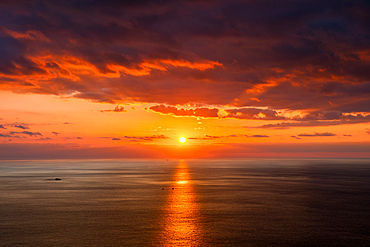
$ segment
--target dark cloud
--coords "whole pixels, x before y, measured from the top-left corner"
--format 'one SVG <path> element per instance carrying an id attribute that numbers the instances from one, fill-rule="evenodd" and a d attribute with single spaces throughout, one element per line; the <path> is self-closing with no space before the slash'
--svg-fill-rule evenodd
<path id="1" fill-rule="evenodd" d="M 287 129 L 295 127 L 305 127 L 326 126 L 332 126 L 346 124 L 350 124 L 365 123 L 370 122 L 369 116 L 364 117 L 361 115 L 361 116 L 352 118 L 351 120 L 351 117 L 346 117 L 346 119 L 334 120 L 310 120 L 299 122 L 284 122 L 273 124 L 265 124 L 260 126 L 254 127 L 245 127 L 248 128 L 269 129 Z"/>
<path id="2" fill-rule="evenodd" d="M 271 120 L 275 120 L 286 119 L 282 116 L 278 116 L 276 111 L 267 109 L 249 108 L 241 108 L 229 109 L 225 110 L 225 115 L 221 114 L 219 109 L 215 108 L 204 108 L 206 107 L 198 108 L 191 108 L 189 109 L 179 108 L 172 106 L 156 105 L 149 108 L 152 111 L 164 114 L 170 114 L 176 116 L 186 116 L 203 117 L 220 118 L 218 117 L 227 118 L 248 119 Z"/>
<path id="3" fill-rule="evenodd" d="M 266 135 L 237 135 L 233 134 L 235 135 L 219 136 L 205 135 L 202 137 L 190 137 L 186 139 L 195 140 L 211 140 L 223 138 L 228 138 L 239 137 L 237 136 L 242 137 L 255 138 L 259 138 L 270 137 Z"/>
<path id="4" fill-rule="evenodd" d="M 149 108 L 149 109 L 155 112 L 157 112 L 165 114 L 169 114 L 177 116 L 186 116 L 205 117 L 218 117 L 218 114 L 219 110 L 215 108 L 211 109 L 207 108 L 184 109 L 171 106 L 160 105 L 156 105 Z"/>
<path id="5" fill-rule="evenodd" d="M 39 132 L 21 131 L 23 132 L 10 132 L 10 135 L 18 134 L 22 134 L 30 136 L 41 136 L 43 135 Z"/>
<path id="6" fill-rule="evenodd" d="M 237 107 L 239 110 L 229 110 L 226 117 L 249 119 L 284 120 L 277 112 L 281 110 L 298 110 L 308 114 L 306 118 L 296 121 L 329 120 L 344 120 L 343 113 L 370 112 L 370 29 L 370 4 L 366 1 L 329 1 L 307 0 L 299 1 L 287 0 L 282 2 L 267 0 L 255 1 L 121 1 L 41 1 L 36 2 L 8 1 L 1 3 L 0 32 L 0 81 L 2 89 L 20 93 L 31 93 L 69 95 L 98 102 L 117 103 L 137 101 L 155 104 L 153 111 L 180 116 L 191 116 L 218 117 L 218 109 L 206 107 L 211 105 Z M 188 110 L 170 107 L 189 103 L 204 104 L 203 108 Z"/>
<path id="7" fill-rule="evenodd" d="M 129 139 L 131 141 L 152 141 L 160 139 L 168 139 L 170 138 L 162 134 L 160 135 L 142 136 L 132 136 L 114 137 L 100 137 L 98 138 L 109 139 L 116 140 Z"/>
<path id="8" fill-rule="evenodd" d="M 100 110 L 100 112 L 126 112 L 128 111 L 124 110 L 124 107 L 120 106 L 117 105 L 113 110 Z"/>
<path id="9" fill-rule="evenodd" d="M 359 113 L 355 114 L 345 114 L 344 112 L 336 111 L 314 111 L 316 112 L 311 112 L 303 117 L 299 117 L 293 118 L 291 119 L 298 121 L 304 121 L 325 120 L 338 120 L 358 122 L 369 122 L 370 120 L 370 115 L 363 115 Z"/>
<path id="10" fill-rule="evenodd" d="M 259 138 L 263 138 L 268 137 L 270 136 L 264 135 L 245 135 L 245 137 Z"/>
<path id="11" fill-rule="evenodd" d="M 56 136 L 62 133 L 54 132 L 53 130 L 52 134 L 54 134 Z"/>
<path id="12" fill-rule="evenodd" d="M 313 134 L 308 134 L 306 133 L 300 134 L 297 136 L 304 137 L 323 137 L 336 136 L 336 134 L 330 133 L 329 132 L 321 133 L 316 132 Z"/>
<path id="13" fill-rule="evenodd" d="M 2 125 L 0 125 L 0 129 L 7 129 Z"/>
<path id="14" fill-rule="evenodd" d="M 293 136 L 290 137 L 300 140 L 302 139 L 298 137 L 293 135 Z"/>
<path id="15" fill-rule="evenodd" d="M 153 141 L 157 139 L 168 139 L 170 138 L 162 134 L 160 135 L 144 136 L 125 136 L 122 138 L 131 139 L 131 141 Z"/>
<path id="16" fill-rule="evenodd" d="M 195 140 L 211 140 L 215 139 L 224 138 L 225 136 L 217 136 L 205 135 L 202 137 L 190 137 L 186 139 Z M 226 136 L 226 138 L 227 137 L 229 136 Z"/>
<path id="17" fill-rule="evenodd" d="M 29 129 L 29 127 L 23 125 L 17 124 L 12 124 L 12 127 L 23 129 Z"/>
<path id="18" fill-rule="evenodd" d="M 43 138 L 36 139 L 38 140 L 47 140 L 45 141 L 49 140 L 53 140 L 51 138 L 47 137 Z"/>

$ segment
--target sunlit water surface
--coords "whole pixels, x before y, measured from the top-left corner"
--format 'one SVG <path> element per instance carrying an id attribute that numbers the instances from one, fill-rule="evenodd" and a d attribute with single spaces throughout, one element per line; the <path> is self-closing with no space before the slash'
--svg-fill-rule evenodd
<path id="1" fill-rule="evenodd" d="M 370 246 L 370 160 L 332 160 L 313 160 L 252 159 L 248 160 L 176 160 L 170 161 L 152 160 L 78 161 L 0 161 L 0 246 Z"/>

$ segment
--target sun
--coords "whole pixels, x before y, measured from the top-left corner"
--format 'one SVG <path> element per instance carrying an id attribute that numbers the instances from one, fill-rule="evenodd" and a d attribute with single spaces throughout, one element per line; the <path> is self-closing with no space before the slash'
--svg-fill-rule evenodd
<path id="1" fill-rule="evenodd" d="M 184 137 L 180 137 L 179 141 L 182 143 L 185 143 L 186 142 L 186 138 Z"/>

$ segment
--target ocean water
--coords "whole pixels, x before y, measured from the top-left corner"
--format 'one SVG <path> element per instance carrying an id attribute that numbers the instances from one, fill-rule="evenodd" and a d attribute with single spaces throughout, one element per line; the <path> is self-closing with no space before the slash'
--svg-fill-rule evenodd
<path id="1" fill-rule="evenodd" d="M 244 160 L 123 160 L 0 161 L 0 246 L 370 246 L 370 159 L 250 159 Z"/>

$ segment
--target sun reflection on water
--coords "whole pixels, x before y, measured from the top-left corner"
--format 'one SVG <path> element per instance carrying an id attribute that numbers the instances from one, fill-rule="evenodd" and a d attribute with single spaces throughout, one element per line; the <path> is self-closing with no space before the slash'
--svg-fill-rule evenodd
<path id="1" fill-rule="evenodd" d="M 159 246 L 202 246 L 203 240 L 203 235 L 201 225 L 201 220 L 199 206 L 196 201 L 196 196 L 186 162 L 181 161 L 177 167 L 171 191 L 168 196 L 167 203 L 165 207 L 163 221 L 163 227 L 161 232 L 159 235 Z"/>

